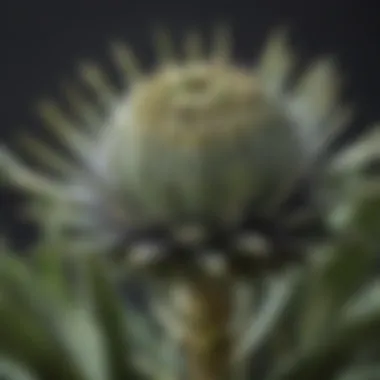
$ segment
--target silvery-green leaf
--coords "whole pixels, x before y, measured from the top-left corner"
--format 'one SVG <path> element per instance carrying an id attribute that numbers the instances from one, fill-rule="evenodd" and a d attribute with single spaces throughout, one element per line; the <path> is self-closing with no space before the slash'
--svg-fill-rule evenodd
<path id="1" fill-rule="evenodd" d="M 67 356 L 67 359 L 75 364 L 79 373 L 87 380 L 106 380 L 110 378 L 110 371 L 104 337 L 101 327 L 94 318 L 90 311 L 79 307 L 62 311 L 57 326 L 57 334 L 59 329 L 60 339 Z"/>
<path id="2" fill-rule="evenodd" d="M 378 380 L 380 377 L 380 366 L 375 364 L 374 365 L 360 366 L 359 365 L 356 367 L 350 368 L 343 373 L 342 375 L 337 378 L 337 380 Z"/>
<path id="3" fill-rule="evenodd" d="M 308 380 L 333 379 L 351 361 L 353 353 L 361 346 L 365 345 L 370 341 L 378 341 L 380 337 L 380 307 L 375 311 L 371 312 L 341 324 L 333 331 L 329 334 L 324 335 L 318 344 L 311 348 L 300 351 L 285 363 L 274 369 L 271 375 L 265 380 Z"/>
<path id="4" fill-rule="evenodd" d="M 337 156 L 332 160 L 331 167 L 331 171 L 337 174 L 342 173 L 349 175 L 354 175 L 363 170 L 365 166 L 371 162 L 380 158 L 380 125 L 375 125 L 367 131 L 355 141 L 336 155 Z"/>
<path id="5" fill-rule="evenodd" d="M 380 231 L 380 179 L 364 179 L 356 181 L 352 188 L 341 191 L 340 198 L 336 200 L 336 204 L 331 209 L 328 221 L 332 227 L 339 233 L 343 231 L 353 231 L 364 240 L 367 240 L 369 244 L 379 245 L 380 241 L 379 237 Z"/>
<path id="6" fill-rule="evenodd" d="M 374 312 L 379 308 L 380 302 L 380 281 L 377 277 L 374 279 L 357 294 L 355 294 L 347 305 L 345 314 L 347 318 L 355 318 L 369 313 Z"/>
<path id="7" fill-rule="evenodd" d="M 81 88 L 71 83 L 64 83 L 62 87 L 68 101 L 71 110 L 85 125 L 85 127 L 91 131 L 98 132 L 103 120 L 102 113 L 96 106 L 96 103 L 87 98 Z"/>
<path id="8" fill-rule="evenodd" d="M 260 78 L 263 82 L 267 92 L 273 97 L 277 97 L 281 94 L 295 64 L 295 58 L 294 53 L 289 46 L 288 36 L 285 30 L 282 29 L 278 30 L 270 36 L 264 51 L 261 56 L 258 68 L 258 71 Z"/>
<path id="9" fill-rule="evenodd" d="M 362 191 L 359 193 L 355 203 L 356 209 L 352 215 L 351 228 L 357 232 L 359 236 L 371 243 L 380 246 L 380 178 L 376 181 L 368 182 L 364 182 Z"/>
<path id="10" fill-rule="evenodd" d="M 58 182 L 37 173 L 30 169 L 22 163 L 21 163 L 19 159 L 15 157 L 13 153 L 3 146 L 0 149 L 0 167 L 1 181 L 27 191 L 32 194 L 33 194 L 52 199 L 60 199 L 65 197 L 65 186 Z"/>
<path id="11" fill-rule="evenodd" d="M 63 360 L 65 354 L 61 347 L 50 333 L 52 330 L 45 326 L 45 320 L 37 314 L 33 314 L 30 310 L 20 307 L 19 303 L 3 299 L 0 303 L 0 352 L 10 357 L 23 363 L 29 368 L 42 380 L 48 380 L 54 378 L 59 374 L 59 378 L 63 380 L 84 380 L 80 373 L 66 360 Z M 3 289 L 7 294 L 7 288 Z"/>
<path id="12" fill-rule="evenodd" d="M 268 298 L 260 309 L 254 315 L 250 325 L 242 331 L 242 337 L 236 348 L 235 353 L 234 360 L 238 362 L 245 360 L 247 356 L 252 355 L 265 343 L 272 334 L 275 334 L 276 328 L 284 314 L 285 310 L 288 308 L 294 294 L 295 290 L 300 284 L 301 279 L 298 272 L 291 272 L 278 279 L 273 279 L 270 283 L 269 290 L 266 296 Z"/>
<path id="13" fill-rule="evenodd" d="M 9 358 L 0 354 L 0 378 L 6 380 L 39 380 L 32 371 L 24 365 Z"/>
<path id="14" fill-rule="evenodd" d="M 113 378 L 132 379 L 138 379 L 140 378 L 131 367 L 128 357 L 129 352 L 131 347 L 128 342 L 128 331 L 123 309 L 121 304 L 116 297 L 115 290 L 111 284 L 101 266 L 101 262 L 95 260 L 89 263 L 91 265 L 90 274 L 90 281 L 93 291 L 94 312 L 104 332 L 105 344 L 108 354 L 108 358 L 111 364 L 111 369 Z"/>
<path id="15" fill-rule="evenodd" d="M 299 336 L 301 347 L 307 348 L 318 344 L 319 340 L 338 324 L 342 312 L 342 308 L 347 302 L 366 282 L 375 261 L 375 254 L 363 241 L 352 236 L 344 236 L 336 244 L 322 250 L 315 254 L 322 255 L 327 259 L 320 265 L 316 265 L 310 270 L 308 287 L 304 304 L 304 312 L 301 316 L 299 330 Z"/>
<path id="16" fill-rule="evenodd" d="M 111 110 L 117 96 L 117 91 L 114 86 L 109 80 L 108 76 L 106 74 L 98 64 L 91 62 L 82 63 L 79 67 L 79 71 L 81 78 L 86 85 L 90 88 L 103 106 L 109 110 Z M 124 52 L 121 48 L 119 49 L 120 55 Z"/>

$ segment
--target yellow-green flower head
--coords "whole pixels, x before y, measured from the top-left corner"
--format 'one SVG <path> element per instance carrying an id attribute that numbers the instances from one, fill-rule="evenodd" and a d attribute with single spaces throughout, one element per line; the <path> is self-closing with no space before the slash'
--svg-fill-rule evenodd
<path id="1" fill-rule="evenodd" d="M 4 171 L 9 179 L 37 195 L 37 214 L 46 226 L 57 225 L 81 230 L 82 242 L 93 249 L 110 249 L 124 238 L 157 225 L 172 231 L 194 226 L 217 225 L 224 231 L 237 231 L 254 214 L 255 218 L 279 218 L 279 207 L 286 201 L 300 179 L 306 176 L 312 177 L 314 189 L 312 199 L 319 199 L 319 193 L 325 186 L 323 181 L 325 169 L 313 176 L 314 164 L 328 142 L 347 125 L 351 112 L 339 102 L 340 80 L 332 60 L 321 60 L 311 65 L 288 87 L 289 79 L 293 73 L 294 59 L 283 32 L 273 33 L 259 60 L 252 67 L 239 65 L 232 60 L 228 37 L 223 29 L 216 37 L 210 54 L 203 54 L 199 37 L 191 33 L 184 43 L 185 56 L 176 60 L 169 48 L 168 41 L 162 34 L 157 43 L 160 62 L 150 73 L 141 73 L 129 50 L 119 45 L 113 47 L 114 58 L 128 84 L 122 93 L 116 91 L 96 65 L 82 68 L 83 80 L 98 97 L 98 104 L 92 104 L 71 88 L 69 98 L 81 124 L 89 126 L 89 130 L 79 127 L 54 104 L 47 102 L 40 107 L 40 112 L 46 122 L 55 126 L 55 131 L 77 158 L 77 164 L 70 164 L 30 139 L 27 145 L 64 176 L 59 182 L 28 170 L 4 150 L 2 154 Z M 242 239 L 252 248 L 259 239 Z M 107 117 L 101 116 L 105 108 Z"/>
<path id="2" fill-rule="evenodd" d="M 242 215 L 252 197 L 261 190 L 264 182 L 260 176 L 266 169 L 262 166 L 266 161 L 263 155 L 273 154 L 262 146 L 273 124 L 288 130 L 288 144 L 293 134 L 286 124 L 286 117 L 279 112 L 266 97 L 258 78 L 248 71 L 228 64 L 203 61 L 166 67 L 141 80 L 134 86 L 122 105 L 111 127 L 107 130 L 106 169 L 120 186 L 124 186 L 132 192 L 143 214 L 151 220 L 182 222 L 212 218 L 223 223 L 233 223 Z M 281 157 L 283 162 L 294 157 Z M 300 147 L 292 146 L 298 152 Z"/>

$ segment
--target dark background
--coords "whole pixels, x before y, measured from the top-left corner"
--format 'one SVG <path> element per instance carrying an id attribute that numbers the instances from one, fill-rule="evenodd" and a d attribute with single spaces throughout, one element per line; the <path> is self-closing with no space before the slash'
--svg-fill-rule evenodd
<path id="1" fill-rule="evenodd" d="M 234 31 L 236 56 L 241 59 L 252 59 L 261 47 L 268 32 L 275 26 L 285 24 L 291 27 L 294 44 L 302 59 L 306 61 L 322 54 L 336 54 L 347 79 L 347 95 L 357 106 L 359 113 L 357 124 L 363 125 L 380 119 L 380 12 L 376 1 L 345 0 L 313 1 L 302 0 L 202 1 L 115 0 L 109 1 L 52 1 L 6 0 L 0 7 L 1 48 L 0 71 L 0 103 L 1 107 L 0 140 L 12 144 L 20 128 L 38 128 L 38 122 L 31 115 L 30 105 L 38 97 L 49 94 L 56 95 L 61 80 L 74 75 L 77 60 L 90 58 L 102 62 L 107 68 L 107 41 L 113 37 L 120 37 L 129 41 L 144 64 L 151 65 L 153 57 L 151 41 L 152 27 L 158 23 L 168 26 L 174 33 L 178 43 L 182 31 L 195 26 L 207 32 L 216 20 L 225 20 L 233 26 Z M 10 234 L 19 247 L 31 240 L 35 230 L 25 224 L 17 214 L 22 199 L 21 194 L 7 189 L 0 189 L 0 233 Z"/>

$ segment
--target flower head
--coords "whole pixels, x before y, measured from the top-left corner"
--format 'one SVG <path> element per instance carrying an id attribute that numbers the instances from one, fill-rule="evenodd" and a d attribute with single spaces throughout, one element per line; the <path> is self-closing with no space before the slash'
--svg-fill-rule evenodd
<path id="1" fill-rule="evenodd" d="M 82 71 L 84 81 L 95 92 L 108 116 L 102 118 L 101 105 L 95 106 L 71 91 L 70 98 L 82 121 L 93 129 L 76 128 L 69 116 L 63 114 L 58 106 L 50 102 L 42 104 L 40 112 L 46 122 L 54 126 L 56 132 L 77 159 L 72 165 L 40 145 L 35 150 L 47 163 L 63 174 L 62 180 L 57 181 L 28 170 L 4 149 L 2 153 L 3 171 L 10 180 L 37 195 L 36 212 L 46 226 L 56 225 L 67 228 L 77 251 L 90 250 L 111 250 L 126 242 L 132 247 L 152 244 L 156 249 L 164 245 L 166 252 L 171 247 L 178 252 L 201 252 L 221 250 L 267 259 L 272 253 L 296 252 L 298 241 L 292 233 L 301 224 L 319 217 L 318 208 L 323 207 L 328 165 L 315 166 L 329 141 L 349 123 L 350 110 L 339 102 L 340 79 L 333 61 L 328 59 L 313 63 L 290 87 L 288 82 L 293 70 L 294 58 L 283 31 L 273 34 L 257 64 L 251 67 L 240 66 L 232 61 L 224 29 L 214 43 L 212 55 L 202 54 L 198 39 L 191 35 L 185 43 L 186 60 L 174 61 L 160 42 L 158 52 L 163 59 L 151 73 L 142 74 L 128 48 L 114 45 L 114 55 L 130 85 L 121 93 L 116 92 L 96 66 L 87 66 Z M 301 213 L 283 215 L 282 206 L 296 190 L 300 180 L 307 178 L 312 185 L 311 195 Z M 28 147 L 37 146 L 29 140 Z"/>

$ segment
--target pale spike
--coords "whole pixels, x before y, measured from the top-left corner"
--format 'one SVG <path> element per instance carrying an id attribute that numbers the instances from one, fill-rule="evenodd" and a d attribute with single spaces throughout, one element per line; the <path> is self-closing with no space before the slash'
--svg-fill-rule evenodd
<path id="1" fill-rule="evenodd" d="M 93 230 L 97 229 L 96 222 L 92 217 L 81 208 L 75 207 L 76 204 L 65 201 L 63 201 L 58 204 L 51 204 L 40 202 L 30 202 L 24 209 L 22 213 L 23 217 L 29 220 L 37 220 L 41 222 L 52 221 L 57 221 L 62 228 L 66 227 L 79 228 L 85 228 Z"/>
<path id="2" fill-rule="evenodd" d="M 88 126 L 90 130 L 94 130 L 97 131 L 101 124 L 102 120 L 101 115 L 96 108 L 96 105 L 92 104 L 90 100 L 87 99 L 75 85 L 68 83 L 64 83 L 62 87 L 63 91 L 64 92 L 69 103 L 70 107 L 75 114 Z"/>
<path id="3" fill-rule="evenodd" d="M 301 96 L 306 95 L 312 97 L 317 100 L 324 100 L 320 98 L 327 97 L 329 100 L 331 97 L 335 99 L 337 90 L 340 86 L 341 79 L 339 75 L 333 58 L 325 58 L 313 63 L 301 78 L 296 90 Z"/>
<path id="4" fill-rule="evenodd" d="M 172 40 L 169 33 L 163 27 L 158 27 L 153 35 L 154 39 L 154 46 L 156 51 L 157 59 L 161 65 L 167 65 L 175 61 L 175 54 Z"/>
<path id="5" fill-rule="evenodd" d="M 360 170 L 364 165 L 372 160 L 380 159 L 380 124 L 379 124 L 372 127 L 361 137 L 358 140 L 338 154 L 336 158 L 333 159 L 331 167 L 333 171 L 343 172 Z"/>
<path id="6" fill-rule="evenodd" d="M 212 52 L 211 56 L 212 60 L 223 63 L 227 63 L 231 60 L 232 56 L 232 34 L 231 30 L 229 26 L 224 24 L 219 24 L 214 27 L 212 47 Z"/>
<path id="7" fill-rule="evenodd" d="M 19 162 L 7 148 L 1 146 L 0 151 L 0 170 L 2 178 L 1 179 L 20 188 L 22 188 L 37 195 L 46 196 L 50 198 L 56 199 L 64 196 L 65 191 L 65 187 L 54 181 L 49 180 L 49 179 L 34 172 Z"/>
<path id="8" fill-rule="evenodd" d="M 184 51 L 186 60 L 191 61 L 197 61 L 202 59 L 203 57 L 202 46 L 202 38 L 200 32 L 197 30 L 189 32 L 188 32 L 185 38 L 184 47 Z"/>
<path id="9" fill-rule="evenodd" d="M 310 159 L 306 159 L 300 167 L 292 174 L 285 178 L 285 181 L 281 184 L 279 186 L 277 193 L 266 207 L 266 214 L 269 216 L 273 216 L 281 205 L 288 197 L 296 184 L 308 171 L 313 170 L 313 167 L 326 147 L 341 133 L 344 127 L 346 127 L 352 118 L 353 112 L 351 108 L 342 106 L 336 110 L 336 112 L 332 115 L 331 120 L 327 120 L 326 123 L 331 129 L 321 138 L 310 147 L 311 155 Z"/>
<path id="10" fill-rule="evenodd" d="M 79 66 L 79 71 L 82 79 L 89 87 L 94 93 L 103 105 L 108 108 L 110 106 L 114 103 L 117 93 L 117 92 L 105 74 L 102 70 L 97 64 L 93 63 L 84 63 Z"/>
<path id="11" fill-rule="evenodd" d="M 324 59 L 313 64 L 300 79 L 292 95 L 290 106 L 300 126 L 306 129 L 305 133 L 311 133 L 311 139 L 319 138 L 320 130 L 324 124 L 325 119 L 333 110 L 337 104 L 342 82 L 336 69 L 333 59 Z"/>
<path id="12" fill-rule="evenodd" d="M 352 105 L 340 105 L 334 109 L 329 116 L 329 117 L 323 120 L 324 130 L 320 131 L 311 131 L 301 130 L 299 131 L 304 139 L 304 145 L 307 146 L 311 157 L 311 161 L 314 162 L 315 158 L 319 158 L 321 152 L 323 153 L 326 147 L 339 137 L 349 125 L 353 118 L 355 113 L 355 110 Z M 313 134 L 308 134 L 308 132 L 316 132 Z"/>
<path id="13" fill-rule="evenodd" d="M 61 140 L 77 155 L 81 158 L 86 158 L 90 148 L 90 140 L 85 135 L 78 131 L 59 108 L 55 102 L 47 100 L 39 103 L 37 106 L 40 116 L 52 132 Z"/>
<path id="14" fill-rule="evenodd" d="M 257 69 L 257 72 L 261 79 L 265 87 L 268 94 L 269 95 L 274 97 L 280 94 L 295 65 L 295 56 L 289 47 L 288 34 L 285 29 L 278 29 L 270 36 L 263 53 L 261 55 Z"/>
<path id="15" fill-rule="evenodd" d="M 121 74 L 125 85 L 129 85 L 139 79 L 142 75 L 140 67 L 135 56 L 130 48 L 124 44 L 120 42 L 113 42 L 111 45 L 111 52 L 113 59 Z"/>
<path id="16" fill-rule="evenodd" d="M 27 135 L 22 135 L 18 138 L 20 143 L 26 151 L 27 151 L 42 164 L 60 174 L 65 175 L 69 175 L 73 173 L 77 168 L 59 154 L 37 139 Z"/>

